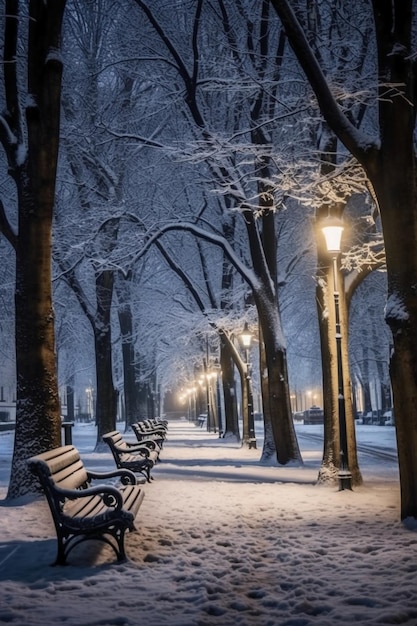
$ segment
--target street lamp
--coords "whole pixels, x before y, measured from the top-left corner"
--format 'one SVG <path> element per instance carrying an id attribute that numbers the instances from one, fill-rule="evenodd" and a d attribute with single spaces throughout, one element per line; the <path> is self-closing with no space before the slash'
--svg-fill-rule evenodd
<path id="1" fill-rule="evenodd" d="M 246 373 L 245 377 L 246 381 L 247 397 L 248 424 L 249 438 L 248 442 L 249 448 L 257 448 L 257 444 L 255 434 L 254 420 L 253 403 L 253 397 L 251 379 L 249 357 L 249 351 L 251 347 L 253 336 L 249 329 L 247 321 L 245 322 L 243 331 L 240 335 L 241 343 L 245 351 Z"/>
<path id="2" fill-rule="evenodd" d="M 339 484 L 339 490 L 352 489 L 352 475 L 349 467 L 347 437 L 344 387 L 343 374 L 342 351 L 341 343 L 342 337 L 341 332 L 339 302 L 338 279 L 338 267 L 337 260 L 341 250 L 341 239 L 343 231 L 343 224 L 341 220 L 336 218 L 329 217 L 323 222 L 322 231 L 325 238 L 327 250 L 332 257 L 333 261 L 334 298 L 335 316 L 335 333 L 337 353 L 338 389 L 338 415 L 339 429 L 340 451 L 340 461 L 338 474 Z"/>

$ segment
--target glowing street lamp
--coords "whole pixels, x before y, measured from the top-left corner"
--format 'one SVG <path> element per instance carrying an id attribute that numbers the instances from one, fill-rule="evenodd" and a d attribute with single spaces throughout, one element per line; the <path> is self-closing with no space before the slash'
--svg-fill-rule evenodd
<path id="1" fill-rule="evenodd" d="M 245 322 L 243 331 L 240 335 L 240 339 L 243 347 L 245 350 L 249 350 L 251 347 L 253 336 L 249 329 L 248 324 L 249 323 Z"/>
<path id="2" fill-rule="evenodd" d="M 322 231 L 325 238 L 326 243 L 327 251 L 337 257 L 341 250 L 341 239 L 343 232 L 344 228 L 343 224 L 341 220 L 337 218 L 327 217 L 323 222 Z"/>
<path id="3" fill-rule="evenodd" d="M 253 404 L 253 397 L 251 379 L 250 370 L 249 353 L 252 343 L 253 335 L 250 331 L 247 322 L 245 322 L 243 331 L 240 335 L 241 344 L 245 351 L 246 371 L 247 406 L 248 416 L 248 424 L 249 438 L 248 442 L 249 448 L 256 448 L 257 446 L 255 434 Z"/>
<path id="4" fill-rule="evenodd" d="M 325 238 L 327 250 L 332 257 L 333 261 L 334 298 L 335 316 L 335 333 L 337 352 L 338 388 L 338 414 L 340 449 L 340 459 L 338 475 L 339 485 L 339 490 L 352 489 L 352 475 L 349 467 L 347 437 L 345 402 L 341 340 L 342 340 L 339 303 L 338 278 L 338 267 L 337 260 L 341 250 L 341 239 L 343 231 L 343 224 L 341 220 L 336 218 L 329 217 L 322 221 L 322 231 Z"/>

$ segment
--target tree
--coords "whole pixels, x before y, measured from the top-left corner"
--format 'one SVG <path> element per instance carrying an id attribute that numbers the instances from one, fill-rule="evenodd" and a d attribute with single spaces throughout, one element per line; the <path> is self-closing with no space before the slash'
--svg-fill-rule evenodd
<path id="1" fill-rule="evenodd" d="M 352 158 L 318 114 L 313 99 L 308 98 L 310 105 L 299 121 L 308 132 L 311 140 L 306 149 L 310 153 L 307 157 L 298 151 L 296 157 L 302 165 L 289 193 L 306 198 L 305 203 L 310 207 L 314 207 L 316 216 L 314 234 L 317 261 L 316 280 L 316 298 L 320 336 L 324 406 L 324 446 L 322 463 L 319 474 L 319 482 L 333 480 L 337 474 L 340 458 L 340 439 L 344 432 L 339 430 L 340 400 L 337 340 L 333 286 L 333 267 L 320 230 L 321 220 L 331 215 L 337 217 L 347 212 L 350 199 L 360 196 L 362 200 L 362 216 L 373 204 L 367 201 L 365 176 L 358 166 L 352 162 Z M 314 2 L 305 6 L 299 2 L 298 15 L 302 17 L 309 43 L 320 62 L 330 82 L 338 89 L 342 79 L 345 84 L 343 104 L 346 113 L 357 126 L 365 116 L 366 106 L 363 100 L 357 100 L 352 96 L 355 92 L 366 93 L 366 71 L 369 45 L 369 26 L 363 30 L 348 26 L 357 18 L 358 5 L 345 6 L 343 10 L 345 21 L 343 25 L 338 22 L 339 14 L 337 3 Z M 342 324 L 340 365 L 344 380 L 343 408 L 346 418 L 346 451 L 353 484 L 361 484 L 362 478 L 358 464 L 348 356 L 348 310 L 343 285 L 344 276 L 338 268 L 336 278 L 339 286 L 338 305 Z M 352 237 L 344 236 L 344 249 L 351 243 Z M 361 271 L 359 280 L 367 274 Z"/>
<path id="2" fill-rule="evenodd" d="M 350 355 L 352 379 L 358 390 L 363 392 L 364 403 L 363 410 L 365 414 L 376 409 L 381 409 L 381 414 L 392 407 L 391 388 L 389 374 L 389 356 L 392 340 L 389 328 L 384 322 L 384 305 L 386 297 L 386 276 L 385 271 L 373 271 L 357 289 L 350 300 L 349 313 L 351 330 L 349 351 Z M 377 392 L 381 402 L 377 402 Z M 382 414 L 378 419 L 382 420 Z"/>
<path id="3" fill-rule="evenodd" d="M 259 83 L 263 83 L 265 68 L 257 75 L 258 66 L 254 60 L 253 99 L 244 105 L 240 90 L 236 89 L 236 102 L 231 124 L 228 116 L 226 127 L 219 123 L 219 118 L 208 114 L 208 104 L 214 99 L 201 90 L 202 84 L 213 82 L 216 91 L 220 92 L 216 82 L 202 75 L 208 53 L 199 45 L 199 36 L 204 24 L 202 13 L 206 3 L 198 1 L 189 33 L 192 54 L 190 63 L 185 61 L 183 40 L 175 44 L 171 26 L 163 28 L 161 19 L 156 19 L 160 8 L 153 10 L 142 0 L 134 0 L 146 16 L 169 55 L 167 62 L 170 72 L 175 68 L 183 86 L 187 119 L 193 122 L 193 132 L 197 138 L 190 151 L 196 163 L 203 160 L 220 193 L 228 196 L 231 208 L 238 210 L 247 233 L 249 255 L 258 287 L 253 293 L 258 314 L 264 348 L 266 377 L 264 408 L 271 416 L 271 428 L 266 430 L 266 445 L 264 449 L 264 458 L 269 458 L 276 452 L 278 462 L 282 464 L 301 459 L 293 425 L 290 404 L 285 340 L 283 335 L 274 277 L 276 260 L 273 253 L 275 249 L 275 236 L 272 226 L 275 209 L 272 198 L 263 184 L 253 185 L 251 181 L 261 179 L 267 170 L 268 163 L 264 163 L 262 150 L 269 151 L 269 143 L 260 149 L 256 142 L 264 141 L 259 131 L 261 125 L 256 114 L 253 121 L 254 128 L 239 128 L 236 124 L 245 124 L 251 105 L 256 104 Z M 231 35 L 230 22 L 223 2 L 219 2 L 221 21 L 232 60 L 236 58 L 236 67 L 226 66 L 232 81 L 241 81 L 246 88 L 247 71 L 245 58 L 256 59 L 258 54 L 266 61 L 265 46 L 261 49 L 239 50 L 229 43 L 241 40 Z M 233 149 L 234 133 L 238 137 L 247 135 L 252 138 L 240 162 L 236 163 L 236 156 L 240 152 Z M 263 2 L 257 26 L 264 40 L 268 36 L 268 2 Z M 263 212 L 265 217 L 264 231 L 258 218 Z M 256 41 L 251 32 L 242 39 Z M 231 149 L 224 137 L 230 136 Z M 249 31 L 254 27 L 249 21 L 247 27 Z M 261 99 L 260 108 L 266 106 Z M 239 2 L 238 13 L 243 9 Z"/>
<path id="4" fill-rule="evenodd" d="M 414 87 L 415 77 L 415 62 L 412 48 L 415 23 L 413 19 L 414 2 L 410 0 L 394 0 L 388 3 L 373 2 L 369 20 L 373 20 L 376 47 L 375 64 L 377 75 L 377 88 L 373 93 L 373 135 L 360 131 L 343 112 L 336 97 L 332 92 L 297 19 L 287 0 L 270 0 L 284 26 L 295 53 L 316 95 L 322 114 L 339 139 L 363 167 L 372 185 L 380 209 L 386 254 L 388 293 L 385 318 L 393 334 L 393 350 L 391 358 L 391 377 L 396 418 L 396 428 L 401 487 L 401 519 L 417 518 L 417 458 L 414 452 L 417 447 L 417 415 L 414 408 L 417 395 L 417 299 L 415 295 L 415 277 L 417 273 L 417 182 L 414 137 L 416 96 Z"/>
<path id="5" fill-rule="evenodd" d="M 112 255 L 117 248 L 121 209 L 128 184 L 126 180 L 129 171 L 126 165 L 127 158 L 116 141 L 108 137 L 100 121 L 110 114 L 109 109 L 116 92 L 121 103 L 116 113 L 121 114 L 131 96 L 132 81 L 124 82 L 110 72 L 107 76 L 105 71 L 109 58 L 109 47 L 118 28 L 118 12 L 107 14 L 95 0 L 84 6 L 74 0 L 66 20 L 66 56 L 74 61 L 68 64 L 63 97 L 63 144 L 61 165 L 66 174 L 60 187 L 61 195 L 55 225 L 55 258 L 61 270 L 61 276 L 73 290 L 83 311 L 91 325 L 95 349 L 97 449 L 103 448 L 102 435 L 116 428 L 117 399 L 118 395 L 114 383 L 112 335 L 112 310 L 115 276 L 117 272 L 111 261 Z M 73 225 L 76 218 L 83 225 L 82 234 Z M 68 214 L 68 204 L 73 210 Z M 76 77 L 72 71 L 76 67 Z"/>
<path id="6" fill-rule="evenodd" d="M 9 172 L 16 185 L 18 213 L 17 226 L 15 231 L 12 218 L 2 204 L 0 214 L 1 231 L 16 252 L 16 274 L 15 285 L 17 401 L 15 441 L 8 497 L 13 498 L 37 489 L 37 480 L 29 473 L 26 460 L 30 456 L 61 444 L 60 411 L 55 359 L 54 316 L 52 305 L 51 266 L 51 239 L 59 138 L 62 61 L 60 55 L 62 22 L 66 0 L 20 2 L 16 0 L 5 0 L 5 12 L 4 56 L 2 65 L 5 109 L 0 119 L 0 140 L 7 156 Z"/>
<path id="7" fill-rule="evenodd" d="M 170 268 L 179 276 L 199 310 L 207 319 L 209 326 L 218 334 L 220 341 L 220 363 L 222 374 L 225 413 L 224 436 L 229 437 L 234 436 L 240 442 L 233 364 L 237 364 L 242 379 L 243 362 L 234 346 L 231 334 L 216 321 L 216 312 L 226 309 L 224 299 L 219 303 L 216 296 L 216 290 L 213 286 L 207 270 L 207 264 L 201 244 L 197 239 L 198 254 L 193 267 L 197 264 L 201 267 L 204 280 L 198 281 L 204 286 L 207 293 L 201 295 L 194 280 L 186 272 L 180 264 L 175 261 L 171 252 L 158 241 L 156 241 L 156 246 Z M 249 435 L 247 426 L 248 424 L 247 403 L 242 400 L 243 431 L 243 438 L 245 442 Z M 230 274 L 223 259 L 222 278 L 222 285 L 229 284 L 227 280 Z M 205 362 L 206 376 L 210 365 L 210 357 L 206 348 Z"/>

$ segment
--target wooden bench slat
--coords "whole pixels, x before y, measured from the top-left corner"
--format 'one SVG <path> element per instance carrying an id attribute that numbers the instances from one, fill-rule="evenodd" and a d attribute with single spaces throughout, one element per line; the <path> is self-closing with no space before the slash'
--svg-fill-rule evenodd
<path id="1" fill-rule="evenodd" d="M 108 509 L 101 498 L 98 496 L 90 496 L 92 497 L 74 500 L 70 500 L 66 502 L 63 508 L 63 514 L 75 518 L 80 518 L 84 519 L 88 517 L 96 517 Z"/>
<path id="2" fill-rule="evenodd" d="M 126 486 L 123 490 L 123 497 L 124 503 L 127 508 L 132 511 L 136 509 L 138 510 L 144 498 L 145 493 L 143 489 L 139 490 L 139 491 L 135 489 L 131 489 L 131 486 Z"/>

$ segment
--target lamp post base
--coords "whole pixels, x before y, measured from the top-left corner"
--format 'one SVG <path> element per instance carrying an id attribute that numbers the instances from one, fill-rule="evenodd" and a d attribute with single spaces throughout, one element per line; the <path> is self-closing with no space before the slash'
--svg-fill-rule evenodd
<path id="1" fill-rule="evenodd" d="M 352 490 L 352 475 L 350 471 L 348 470 L 340 470 L 338 473 L 339 487 L 339 491 L 344 490 Z"/>

